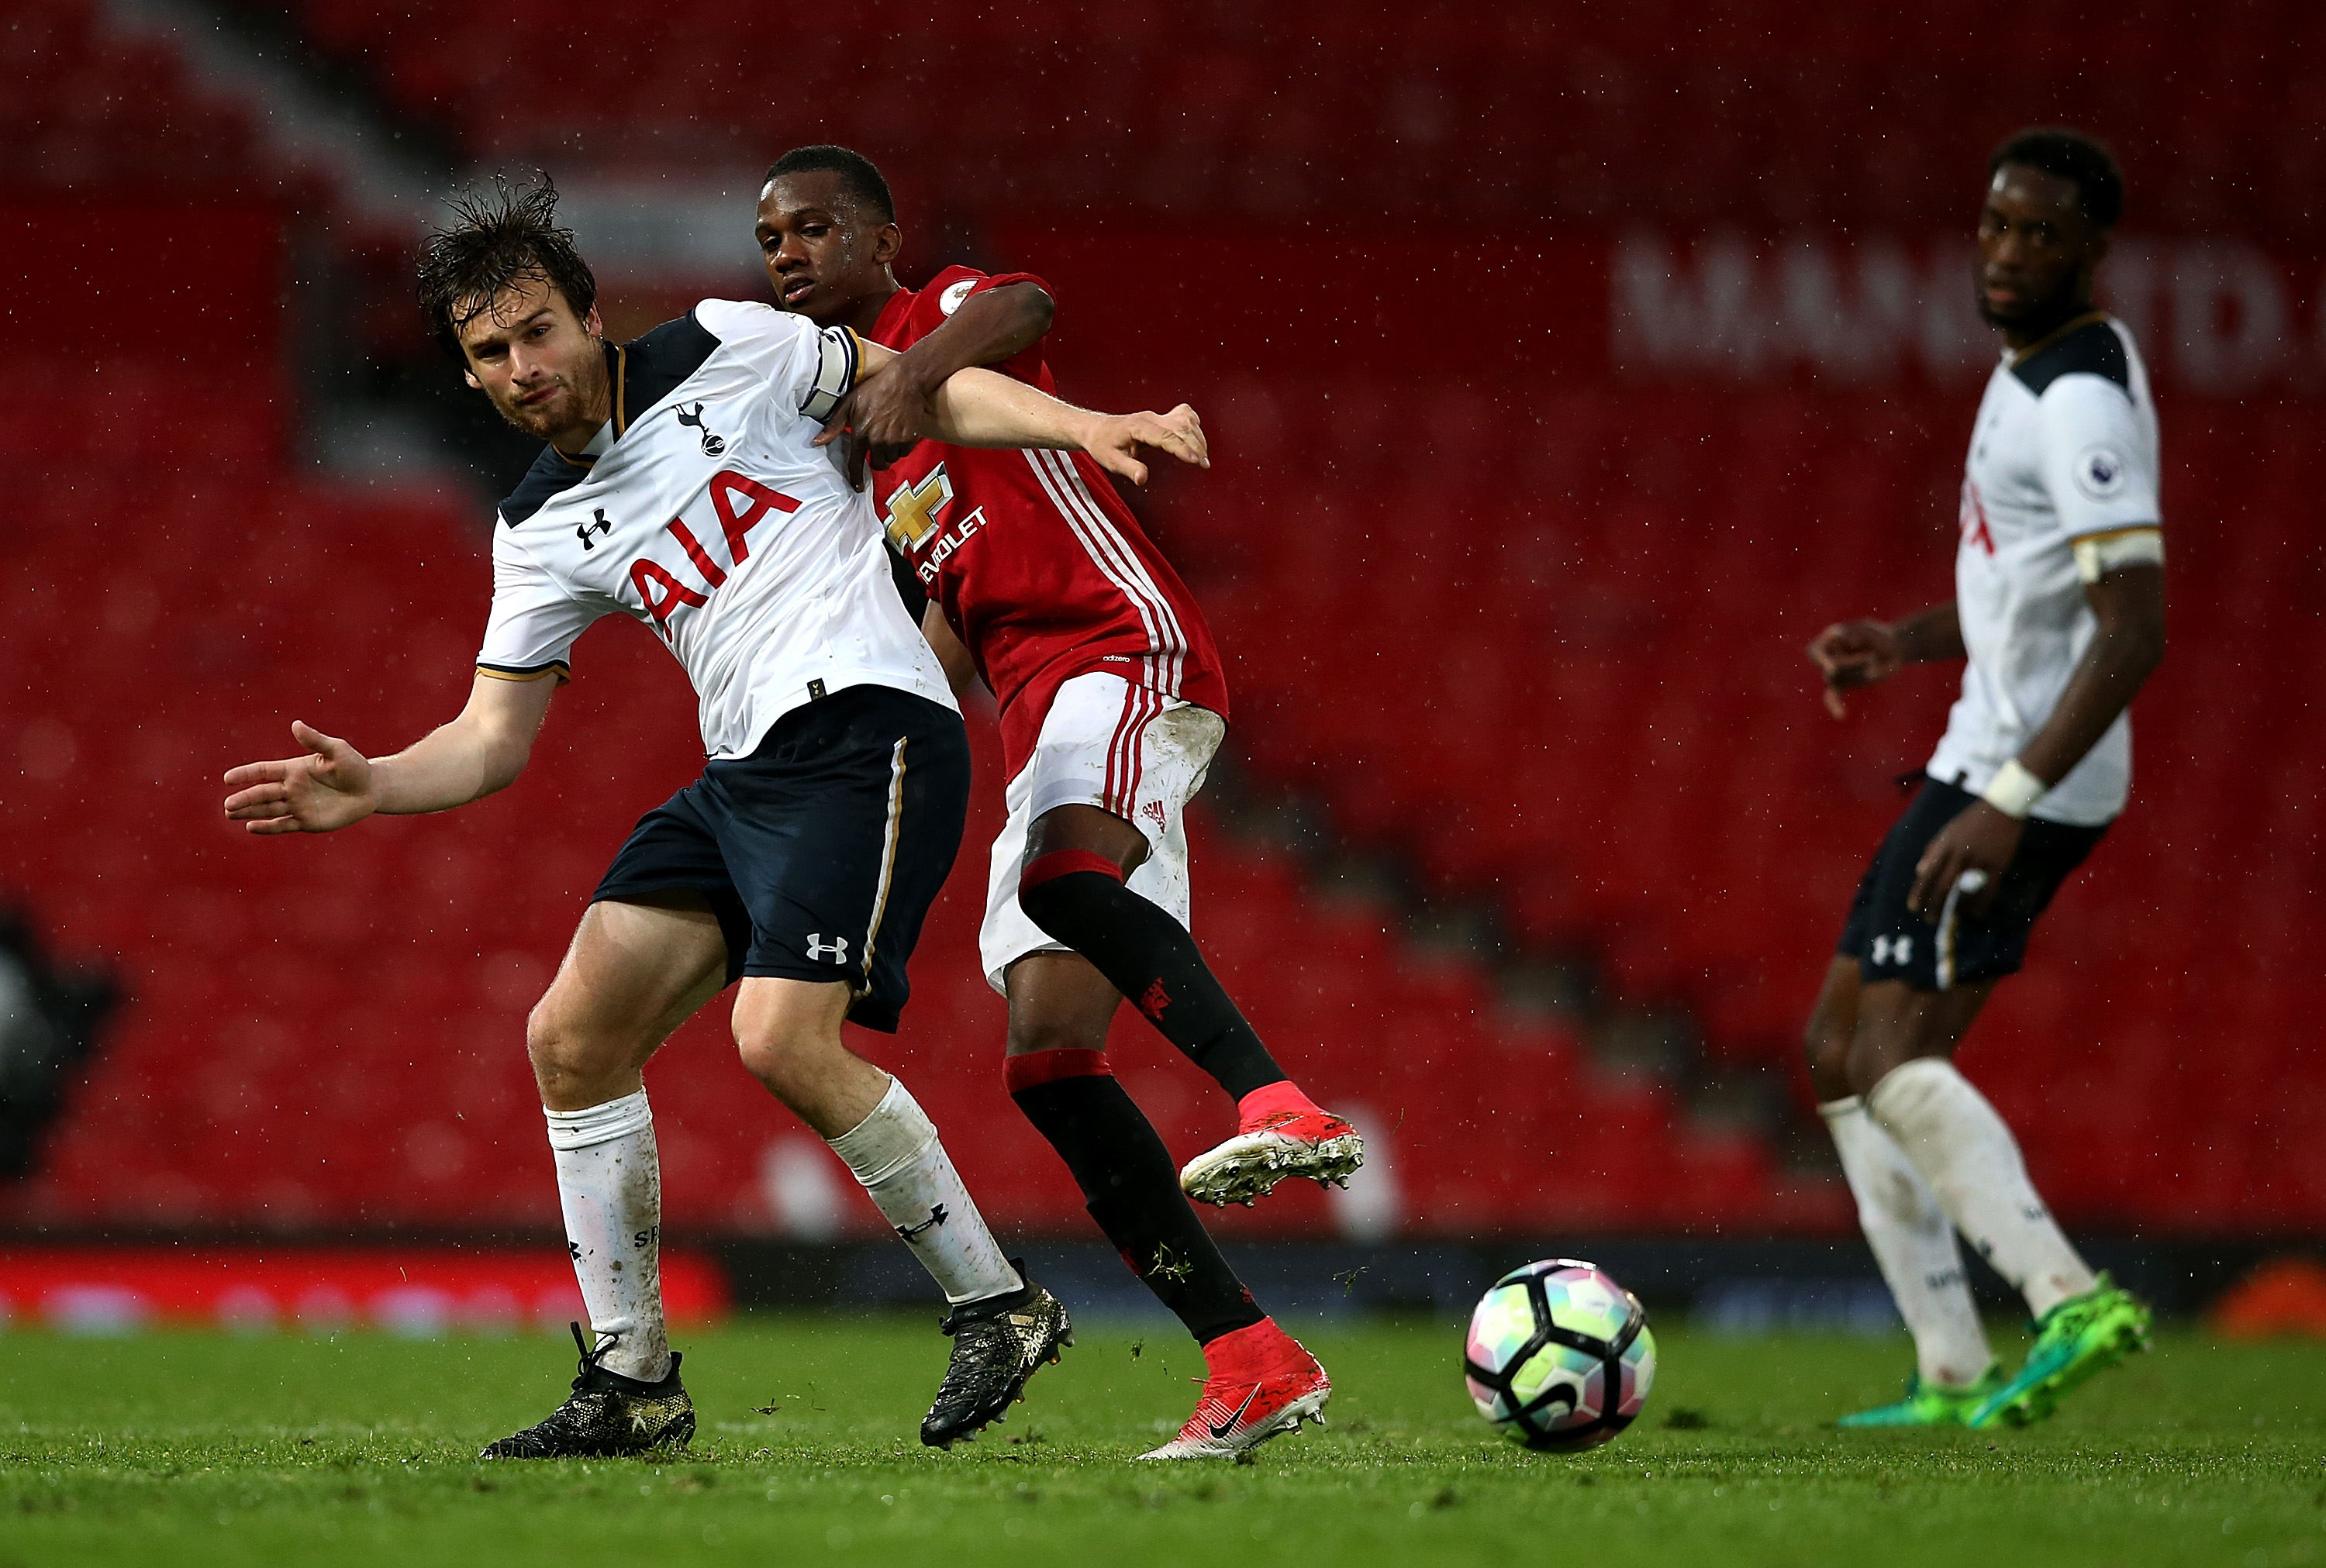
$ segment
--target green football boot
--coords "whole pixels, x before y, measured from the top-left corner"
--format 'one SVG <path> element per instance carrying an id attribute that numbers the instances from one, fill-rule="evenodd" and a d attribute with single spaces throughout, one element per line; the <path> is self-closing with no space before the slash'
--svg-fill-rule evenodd
<path id="1" fill-rule="evenodd" d="M 2001 1369 L 1992 1364 L 1977 1382 L 1960 1389 L 1924 1384 L 1917 1373 L 1907 1379 L 1904 1396 L 1896 1402 L 1842 1416 L 1835 1424 L 1844 1429 L 1968 1425 L 1970 1414 L 2005 1387 Z"/>
<path id="2" fill-rule="evenodd" d="M 2102 1272 L 2092 1290 L 2057 1304 L 2033 1325 L 2036 1338 L 2021 1369 L 1965 1419 L 1974 1429 L 1989 1429 L 2004 1423 L 2025 1426 L 2051 1416 L 2061 1396 L 2099 1372 L 2121 1362 L 2128 1354 L 2149 1349 L 2151 1310 Z"/>

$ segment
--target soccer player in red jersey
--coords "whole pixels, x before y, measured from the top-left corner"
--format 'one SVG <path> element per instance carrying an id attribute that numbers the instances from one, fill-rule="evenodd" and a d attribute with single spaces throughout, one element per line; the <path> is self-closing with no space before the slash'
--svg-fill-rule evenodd
<path id="1" fill-rule="evenodd" d="M 1095 466 L 1041 450 L 977 452 L 929 441 L 920 378 L 982 364 L 1054 393 L 1039 346 L 1054 313 L 1048 289 L 1035 276 L 948 267 L 918 293 L 900 288 L 890 271 L 902 242 L 888 184 L 871 162 L 844 148 L 813 145 L 787 153 L 768 171 L 755 232 L 779 303 L 824 327 L 844 325 L 899 353 L 901 395 L 844 404 L 833 422 L 850 431 L 852 462 L 871 454 L 875 497 L 934 645 L 958 688 L 982 675 L 1000 702 L 1009 818 L 994 848 L 981 956 L 989 979 L 1009 1001 L 1007 1080 L 1013 1099 L 1068 1164 L 1098 1225 L 1204 1347 L 1210 1378 L 1180 1437 L 1146 1458 L 1229 1456 L 1317 1416 L 1331 1392 L 1321 1366 L 1257 1309 L 1186 1201 L 1251 1202 L 1288 1174 L 1343 1182 L 1363 1161 L 1356 1129 L 1315 1105 L 1282 1072 L 1212 973 L 1189 932 L 1185 813 L 1224 733 L 1228 693 L 1207 627 L 1187 590 Z M 1124 997 L 1239 1101 L 1240 1133 L 1175 1174 L 1162 1140 L 1112 1074 L 1103 1053 L 1111 1021 Z"/>

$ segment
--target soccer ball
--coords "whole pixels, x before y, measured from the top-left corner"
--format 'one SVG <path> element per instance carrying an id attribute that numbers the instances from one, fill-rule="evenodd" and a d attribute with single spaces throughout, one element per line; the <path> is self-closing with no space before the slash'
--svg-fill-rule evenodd
<path id="1" fill-rule="evenodd" d="M 1474 1313 L 1465 1342 L 1465 1372 L 1467 1387 L 1481 1415 L 1515 1441 L 1535 1450 L 1575 1451 L 1606 1443 L 1625 1429 L 1642 1409 L 1653 1378 L 1657 1355 L 1642 1306 L 1633 1295 L 1591 1263 L 1562 1258 L 1532 1262 L 1503 1276 L 1484 1295 Z"/>

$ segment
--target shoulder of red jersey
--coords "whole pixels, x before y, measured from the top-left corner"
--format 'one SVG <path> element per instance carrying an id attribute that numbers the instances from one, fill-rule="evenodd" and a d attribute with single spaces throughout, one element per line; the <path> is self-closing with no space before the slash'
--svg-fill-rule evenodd
<path id="1" fill-rule="evenodd" d="M 963 265 L 947 266 L 928 282 L 916 301 L 916 313 L 926 313 L 934 321 L 952 315 L 966 299 L 976 293 L 1023 283 L 1032 284 L 1047 294 L 1052 292 L 1045 281 L 1037 274 L 1022 271 L 991 274 Z"/>
<path id="2" fill-rule="evenodd" d="M 991 274 L 963 265 L 953 265 L 941 270 L 915 295 L 905 320 L 901 339 L 891 347 L 905 348 L 931 333 L 973 295 L 1016 283 L 1031 283 L 1047 295 L 1051 291 L 1040 276 L 1025 271 Z M 1033 385 L 1041 385 L 1044 368 L 1040 339 L 1014 357 L 990 367 Z"/>

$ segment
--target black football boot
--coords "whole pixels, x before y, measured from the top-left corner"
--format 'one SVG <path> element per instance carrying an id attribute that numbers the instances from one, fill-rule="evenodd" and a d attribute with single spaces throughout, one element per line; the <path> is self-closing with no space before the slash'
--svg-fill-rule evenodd
<path id="1" fill-rule="evenodd" d="M 1011 1260 L 1025 1283 L 1019 1291 L 960 1305 L 941 1321 L 941 1331 L 954 1340 L 949 1367 L 922 1427 L 923 1443 L 944 1449 L 1002 1417 L 1008 1405 L 1021 1398 L 1024 1387 L 1041 1365 L 1057 1363 L 1062 1348 L 1073 1345 L 1072 1327 L 1062 1303 L 1026 1276 L 1023 1260 Z"/>
<path id="2" fill-rule="evenodd" d="M 680 1355 L 673 1351 L 669 1370 L 659 1382 L 647 1383 L 607 1370 L 600 1363 L 616 1344 L 610 1337 L 592 1350 L 577 1322 L 571 1325 L 582 1359 L 570 1397 L 541 1423 L 488 1445 L 479 1456 L 484 1460 L 614 1457 L 640 1454 L 660 1447 L 683 1448 L 694 1434 L 696 1421 L 692 1401 L 679 1379 Z"/>

